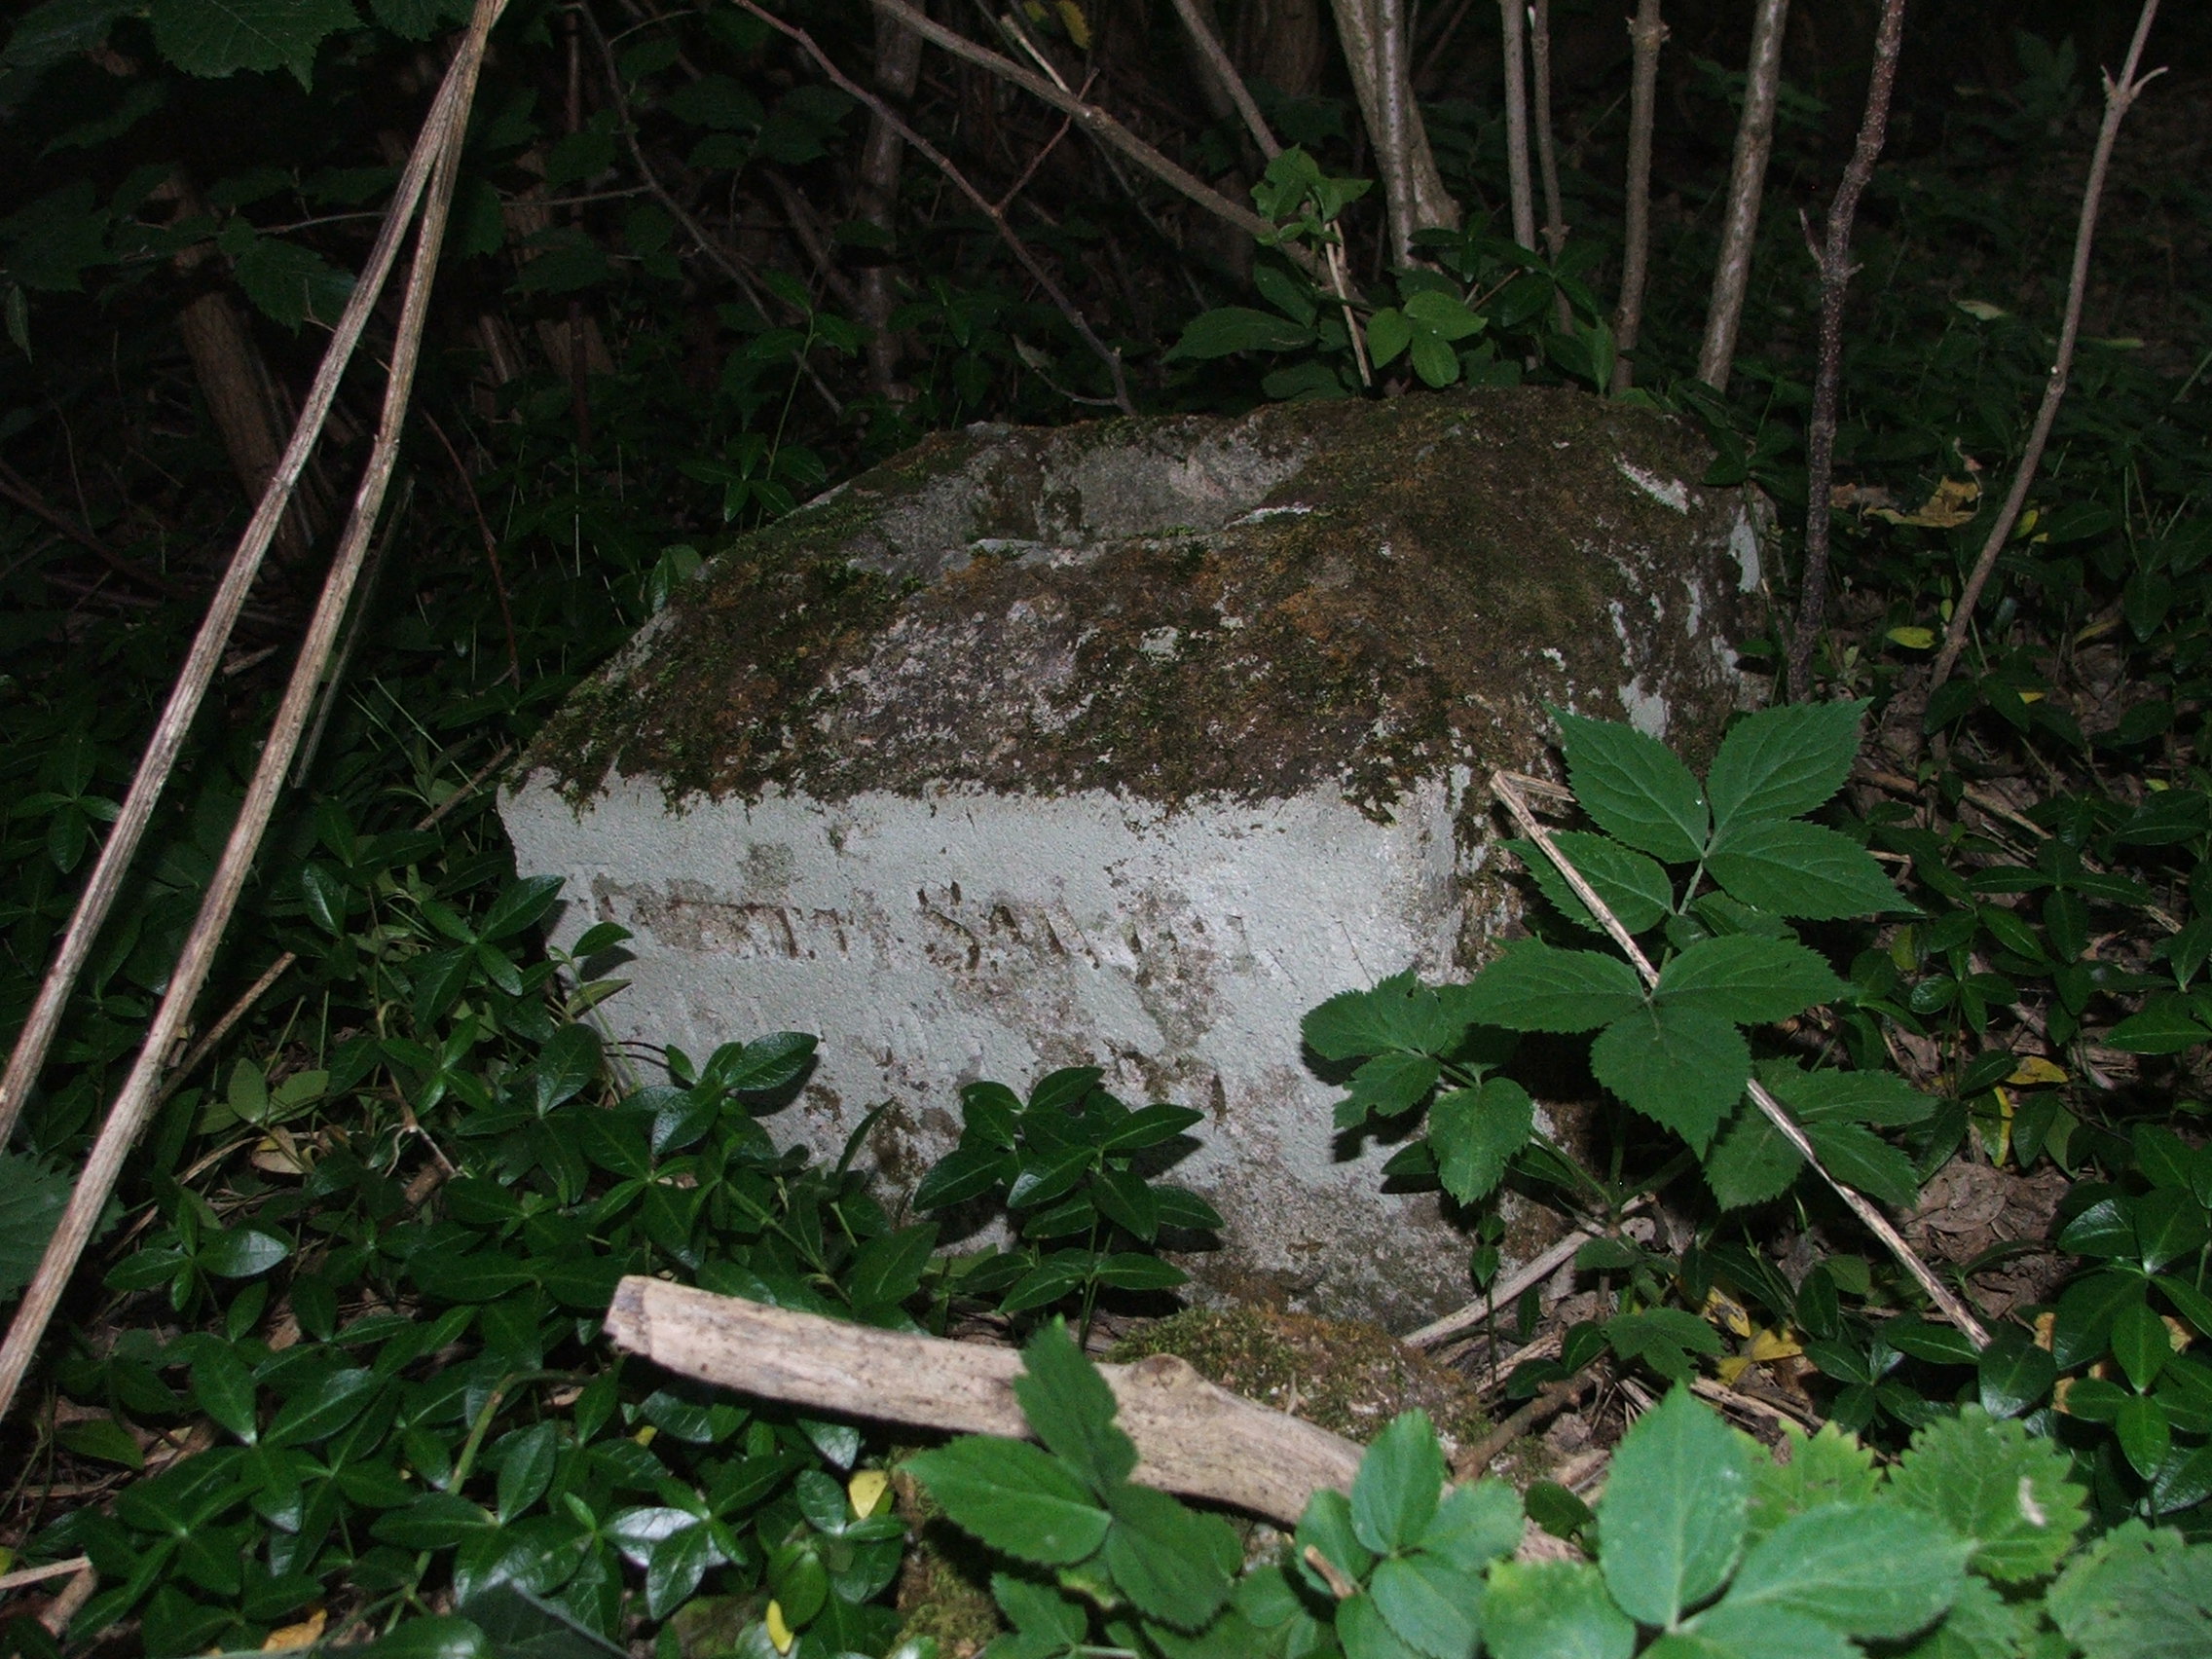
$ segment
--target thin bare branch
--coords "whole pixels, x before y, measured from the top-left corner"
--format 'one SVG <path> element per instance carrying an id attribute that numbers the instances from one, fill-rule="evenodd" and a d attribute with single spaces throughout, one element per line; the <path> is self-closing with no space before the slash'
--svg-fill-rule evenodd
<path id="1" fill-rule="evenodd" d="M 1744 108 L 1738 129 L 1714 287 L 1699 360 L 1698 379 L 1724 392 L 1728 383 L 1756 235 L 1763 185 L 1771 151 L 1780 78 L 1781 58 L 1789 0 L 1757 0 L 1749 59 Z"/>
<path id="2" fill-rule="evenodd" d="M 12 1404 L 67 1280 L 72 1274 L 131 1147 L 150 1113 L 168 1054 L 184 1027 L 242 890 L 276 803 L 359 573 L 395 462 L 484 44 L 506 0 L 480 0 L 429 122 L 435 162 L 422 203 L 421 227 L 395 337 L 380 424 L 347 526 L 287 685 L 235 823 L 134 1064 L 106 1118 L 0 1350 L 0 1418 Z"/>
<path id="3" fill-rule="evenodd" d="M 1851 275 L 1850 240 L 1858 203 L 1870 178 L 1883 144 L 1900 48 L 1904 0 L 1884 0 L 1864 113 L 1853 155 L 1831 203 L 1825 238 L 1815 248 L 1823 281 L 1814 394 L 1808 433 L 1807 519 L 1799 611 L 1788 660 L 1788 695 L 1800 701 L 1809 694 L 1812 653 L 1825 618 L 1831 529 L 1829 502 L 1843 348 L 1843 307 Z"/>
<path id="4" fill-rule="evenodd" d="M 143 755 L 135 775 L 18 1038 L 0 1084 L 0 1146 L 6 1143 L 37 1076 L 70 993 L 120 888 L 253 584 L 330 412 L 339 386 L 396 259 L 404 234 L 429 178 L 444 122 L 449 121 L 461 81 L 458 62 L 441 87 L 396 189 L 386 222 L 341 314 L 290 439 L 215 593 Z"/>
<path id="5" fill-rule="evenodd" d="M 2007 497 L 1959 599 L 1931 673 L 1931 690 L 1945 683 L 1966 642 L 1978 599 L 2023 509 L 2067 387 L 2078 337 L 2097 218 L 2120 126 L 2138 94 L 2163 68 L 2139 77 L 2137 70 L 2159 0 L 2144 0 L 2127 55 L 2118 79 L 2107 73 L 2104 80 L 2106 108 L 2084 188 L 2074 251 L 2069 291 L 2057 349 L 2038 414 Z"/>
<path id="6" fill-rule="evenodd" d="M 1499 0 L 1502 34 L 1509 192 L 1514 239 L 1519 245 L 1534 250 L 1537 241 L 1530 167 L 1526 34 L 1524 0 Z"/>
<path id="7" fill-rule="evenodd" d="M 1193 0 L 1174 0 L 1175 10 L 1211 71 L 1237 111 L 1256 146 L 1270 160 L 1281 153 L 1282 145 L 1276 140 L 1243 80 L 1236 71 L 1214 30 Z"/>
<path id="8" fill-rule="evenodd" d="M 1650 250 L 1649 191 L 1658 58 L 1669 31 L 1661 17 L 1661 0 L 1639 0 L 1638 15 L 1629 22 L 1633 66 L 1622 283 L 1614 324 L 1616 353 L 1609 389 L 1617 394 L 1634 385 L 1634 354 L 1640 339 L 1641 313 Z"/>

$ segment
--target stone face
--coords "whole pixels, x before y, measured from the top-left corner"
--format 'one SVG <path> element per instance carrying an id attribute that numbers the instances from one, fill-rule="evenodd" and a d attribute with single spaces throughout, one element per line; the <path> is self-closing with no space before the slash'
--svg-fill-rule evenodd
<path id="1" fill-rule="evenodd" d="M 981 427 L 935 438 L 727 551 L 546 727 L 501 806 L 524 871 L 568 878 L 559 941 L 603 919 L 632 928 L 631 987 L 601 1010 L 615 1035 L 702 1051 L 775 1028 L 819 1032 L 822 1064 L 778 1131 L 832 1148 L 867 1109 L 890 1102 L 870 1146 L 890 1184 L 909 1184 L 957 1135 L 958 1088 L 981 1076 L 1023 1087 L 1048 1068 L 1096 1060 L 1126 1099 L 1167 1099 L 1205 1110 L 1199 1147 L 1176 1171 L 1229 1217 L 1228 1249 L 1188 1263 L 1211 1283 L 1389 1323 L 1416 1322 L 1465 1298 L 1465 1245 L 1428 1198 L 1381 1193 L 1382 1150 L 1332 1143 L 1329 1089 L 1303 1063 L 1297 1021 L 1324 997 L 1415 965 L 1432 976 L 1472 966 L 1520 903 L 1493 864 L 1484 781 L 1493 766 L 1547 770 L 1545 702 L 1636 723 L 1694 753 L 1709 750 L 1740 693 L 1729 645 L 1743 592 L 1756 585 L 1757 537 L 1744 498 L 1697 486 L 1707 458 L 1671 423 L 1571 392 L 1497 391 L 1376 402 L 1272 407 L 1234 421 L 1176 416 L 1052 430 Z"/>

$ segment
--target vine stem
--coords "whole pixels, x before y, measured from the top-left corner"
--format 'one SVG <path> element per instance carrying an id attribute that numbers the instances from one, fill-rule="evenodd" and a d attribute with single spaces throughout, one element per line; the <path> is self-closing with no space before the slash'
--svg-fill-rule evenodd
<path id="1" fill-rule="evenodd" d="M 1943 1283 L 1872 1201 L 1828 1171 L 1799 1125 L 1764 1086 L 1751 1078 L 1746 1089 L 1759 1110 L 1899 1263 L 1951 1322 L 1980 1349 L 1989 1344 L 1989 1333 L 1956 1293 Z M 1544 780 L 1500 770 L 1493 774 L 1492 788 L 1525 834 L 1536 844 L 1633 964 L 1647 989 L 1656 985 L 1659 975 L 1615 914 L 1560 848 L 1530 808 L 1525 791 L 1571 800 L 1569 793 Z"/>
<path id="2" fill-rule="evenodd" d="M 2097 218 L 2119 128 L 2136 97 L 2163 67 L 2137 78 L 2137 68 L 2160 0 L 2145 0 L 2120 77 L 2104 75 L 2105 111 L 2085 185 L 2075 244 L 2069 290 L 2058 345 L 2038 414 L 2009 490 L 1954 609 L 1942 645 L 1931 671 L 1930 691 L 1941 686 L 1952 672 L 1966 641 L 1979 597 L 2021 513 L 2068 385 L 2078 336 Z"/>
<path id="3" fill-rule="evenodd" d="M 420 229 L 392 349 L 381 422 L 348 523 L 244 798 L 131 1071 L 119 1090 L 0 1349 L 0 1419 L 5 1417 L 139 1130 L 150 1114 L 171 1047 L 181 1034 L 241 893 L 307 721 L 369 546 L 396 461 L 471 103 L 487 38 L 507 0 L 477 0 L 473 16 L 425 128 L 435 160 L 423 197 Z M 393 217 L 404 222 L 410 212 L 394 203 Z"/>

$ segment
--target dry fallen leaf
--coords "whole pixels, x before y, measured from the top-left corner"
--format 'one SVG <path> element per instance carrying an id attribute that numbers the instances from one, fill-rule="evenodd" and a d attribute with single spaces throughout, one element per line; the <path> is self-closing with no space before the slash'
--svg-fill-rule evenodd
<path id="1" fill-rule="evenodd" d="M 1936 529 L 1951 529 L 1971 522 L 1976 514 L 1981 487 L 1973 479 L 1956 480 L 1946 477 L 1939 482 L 1926 502 L 1912 513 L 1901 513 L 1886 505 L 1869 508 L 1872 515 L 1891 523 Z"/>
<path id="2" fill-rule="evenodd" d="M 306 1620 L 274 1630 L 261 1646 L 263 1652 L 276 1652 L 308 1647 L 320 1641 L 328 1621 L 327 1609 L 318 1607 Z"/>

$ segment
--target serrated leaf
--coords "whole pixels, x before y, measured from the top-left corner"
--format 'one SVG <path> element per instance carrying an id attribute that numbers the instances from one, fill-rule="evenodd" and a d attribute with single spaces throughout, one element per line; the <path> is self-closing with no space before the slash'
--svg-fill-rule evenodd
<path id="1" fill-rule="evenodd" d="M 1890 1127 L 1922 1123 L 1935 1113 L 1936 1102 L 1894 1073 L 1885 1071 L 1844 1071 L 1827 1068 L 1807 1071 L 1793 1061 L 1763 1062 L 1758 1072 L 1763 1083 L 1803 1124 L 1856 1122 Z"/>
<path id="2" fill-rule="evenodd" d="M 1414 1545 L 1436 1514 L 1447 1468 L 1432 1423 L 1423 1411 L 1416 1410 L 1400 1414 L 1369 1444 L 1354 1480 L 1351 1495 L 1351 1524 L 1361 1544 L 1378 1555 Z"/>
<path id="3" fill-rule="evenodd" d="M 1464 1572 L 1473 1573 L 1517 1547 L 1523 1532 L 1523 1507 L 1519 1495 L 1502 1480 L 1488 1478 L 1469 1484 L 1454 1486 L 1446 1492 L 1435 1513 L 1417 1540 L 1420 1549 L 1449 1562 Z"/>
<path id="4" fill-rule="evenodd" d="M 1395 1117 L 1411 1110 L 1425 1098 L 1438 1080 L 1441 1069 L 1438 1060 L 1425 1055 L 1388 1051 L 1372 1057 L 1363 1063 L 1348 1082 L 1345 1111 L 1357 1110 L 1362 1120 L 1369 1115 Z"/>
<path id="5" fill-rule="evenodd" d="M 2086 1493 L 2071 1480 L 2072 1460 L 2047 1438 L 2032 1434 L 2019 1420 L 1994 1419 L 1977 1406 L 1968 1405 L 1954 1418 L 1939 1418 L 1918 1431 L 1891 1476 L 1890 1493 L 1897 1501 L 1932 1517 L 1972 1544 L 1972 1569 L 2005 1584 L 2024 1582 L 2052 1572 L 2084 1525 Z"/>
<path id="6" fill-rule="evenodd" d="M 993 1573 L 989 1582 L 993 1599 L 1018 1632 L 1052 1644 L 1048 1651 L 1058 1651 L 1080 1644 L 1088 1631 L 1088 1614 L 1083 1605 L 1046 1586 L 1005 1573 Z"/>
<path id="7" fill-rule="evenodd" d="M 1656 1008 L 1618 1021 L 1600 1034 L 1592 1045 L 1591 1065 L 1597 1079 L 1633 1108 L 1675 1131 L 1701 1157 L 1742 1094 L 1750 1075 L 1751 1053 L 1742 1033 L 1729 1021 L 1687 1008 Z"/>
<path id="8" fill-rule="evenodd" d="M 1787 1429 L 1790 1454 L 1787 1464 L 1765 1457 L 1754 1461 L 1751 1514 L 1751 1537 L 1761 1538 L 1791 1517 L 1827 1503 L 1865 1503 L 1875 1499 L 1883 1485 L 1871 1452 L 1830 1422 L 1808 1438 L 1792 1426 Z"/>
<path id="9" fill-rule="evenodd" d="M 1572 790 L 1580 805 L 1599 826 L 1619 840 L 1667 862 L 1681 863 L 1697 860 L 1705 851 L 1710 824 L 1704 791 L 1687 767 L 1663 744 L 1626 724 L 1590 719 L 1555 709 Z"/>
<path id="10" fill-rule="evenodd" d="M 1719 1587 L 1735 1565 L 1745 1532 L 1751 1455 L 1749 1443 L 1678 1386 L 1632 1427 L 1619 1445 L 1598 1512 L 1602 1538 L 1601 1568 L 1618 1606 L 1644 1624 L 1666 1627 Z"/>
<path id="11" fill-rule="evenodd" d="M 1805 1124 L 1804 1129 L 1824 1168 L 1841 1182 L 1898 1208 L 1909 1211 L 1919 1199 L 1920 1183 L 1917 1169 L 1904 1154 L 1861 1125 L 1849 1124 Z"/>
<path id="12" fill-rule="evenodd" d="M 1707 793 L 1716 829 L 1756 821 L 1787 819 L 1809 813 L 1829 799 L 1843 784 L 1859 749 L 1859 725 L 1869 702 L 1788 704 L 1758 712 L 1736 723 L 1726 735 L 1707 776 Z"/>
<path id="13" fill-rule="evenodd" d="M 1118 1487 L 1110 1500 L 1114 1518 L 1101 1557 L 1117 1587 L 1145 1616 L 1184 1631 L 1196 1631 L 1211 1620 L 1227 1601 L 1243 1555 L 1235 1533 L 1222 1518 L 1191 1511 L 1168 1494 L 1143 1486 Z"/>
<path id="14" fill-rule="evenodd" d="M 1748 1551 L 1722 1604 L 1735 1608 L 1785 1612 L 1809 1617 L 1838 1632 L 1864 1638 L 1899 1638 L 1927 1626 L 1950 1605 L 1963 1576 L 1970 1546 L 1928 1515 L 1899 1505 L 1832 1503 L 1816 1507 L 1787 1521 Z"/>
<path id="15" fill-rule="evenodd" d="M 1401 1640 L 1390 1627 L 1371 1596 L 1360 1595 L 1339 1604 L 1336 1611 L 1335 1634 L 1346 1659 L 1420 1659 L 1419 1651 Z"/>
<path id="16" fill-rule="evenodd" d="M 1440 1180 L 1454 1198 L 1471 1204 L 1494 1190 L 1512 1157 L 1527 1143 L 1533 1128 L 1533 1102 L 1522 1087 L 1509 1079 L 1492 1078 L 1478 1088 L 1452 1090 L 1438 1097 L 1429 1110 L 1428 1134 Z"/>
<path id="17" fill-rule="evenodd" d="M 1709 1322 L 1678 1309 L 1655 1308 L 1615 1315 L 1604 1322 L 1605 1340 L 1623 1358 L 1644 1363 L 1676 1382 L 1686 1380 L 1691 1370 L 1687 1355 L 1693 1351 L 1713 1358 L 1723 1350 L 1720 1339 Z"/>
<path id="18" fill-rule="evenodd" d="M 1110 1520 L 1073 1473 L 1048 1453 L 1026 1443 L 994 1437 L 965 1436 L 909 1459 L 907 1466 L 958 1526 L 1004 1554 L 1043 1566 L 1072 1566 L 1096 1554 L 1107 1535 Z"/>
<path id="19" fill-rule="evenodd" d="M 1642 987 L 1633 969 L 1619 958 L 1596 952 L 1563 950 L 1533 940 L 1511 942 L 1500 956 L 1481 970 L 1463 988 L 1458 1006 L 1470 1022 L 1525 1031 L 1579 1032 L 1592 1029 L 1627 1015 L 1643 1005 Z"/>
<path id="20" fill-rule="evenodd" d="M 1062 1320 L 1054 1319 L 1042 1326 L 1023 1348 L 1024 1371 L 1012 1385 L 1031 1431 L 1102 1497 L 1125 1482 L 1138 1459 L 1134 1445 L 1115 1421 L 1118 1410 L 1113 1392 L 1093 1364 L 1080 1351 Z"/>
<path id="21" fill-rule="evenodd" d="M 1716 1199 L 1725 1210 L 1768 1201 L 1787 1190 L 1804 1165 L 1801 1155 L 1765 1114 L 1746 1099 L 1703 1161 L 1703 1172 Z"/>
<path id="22" fill-rule="evenodd" d="M 2116 1529 L 2071 1563 L 2046 1594 L 2045 1606 L 2061 1633 L 2088 1659 L 2194 1659 L 2212 1649 L 2212 1545 L 2187 1543 L 2181 1534 L 2169 1529 L 2151 1530 L 2132 1519 Z"/>
<path id="23" fill-rule="evenodd" d="M 1474 1651 L 1481 1627 L 1483 1580 L 1421 1551 L 1379 1563 L 1367 1587 L 1384 1620 L 1402 1641 L 1432 1659 L 1464 1659 Z"/>
<path id="24" fill-rule="evenodd" d="M 1653 994 L 1654 1003 L 1664 1009 L 1692 1011 L 1740 1024 L 1764 1023 L 1790 1017 L 1809 1007 L 1835 999 L 1848 989 L 1822 958 L 1801 944 L 1744 934 L 1698 940 L 1662 967 Z"/>
<path id="25" fill-rule="evenodd" d="M 292 331 L 309 319 L 334 321 L 351 292 L 353 277 L 310 249 L 275 237 L 259 236 L 234 261 L 234 272 L 243 292 L 265 315 Z"/>
<path id="26" fill-rule="evenodd" d="M 1420 1054 L 1440 1055 L 1454 1047 L 1463 1034 L 1467 1019 L 1458 1010 L 1456 995 L 1447 998 L 1407 971 L 1383 980 L 1369 990 L 1341 993 L 1309 1013 L 1302 1027 L 1307 1044 L 1325 1059 L 1341 1060 L 1400 1051 Z"/>
<path id="27" fill-rule="evenodd" d="M 331 32 L 354 26 L 359 21 L 348 0 L 154 0 L 151 17 L 156 46 L 166 59 L 191 75 L 221 78 L 241 69 L 260 71 L 289 68 L 304 88 L 310 86 L 316 48 Z"/>
<path id="28" fill-rule="evenodd" d="M 1554 832 L 1551 840 L 1632 935 L 1655 926 L 1672 908 L 1675 889 L 1663 866 L 1651 859 L 1604 835 L 1570 830 Z M 1535 879 L 1545 898 L 1570 922 L 1595 932 L 1603 927 L 1547 855 L 1532 841 L 1515 840 L 1505 843 Z"/>
<path id="29" fill-rule="evenodd" d="M 1497 1659 L 1627 1659 L 1635 1652 L 1636 1624 L 1611 1602 L 1599 1569 L 1585 1563 L 1561 1561 L 1530 1563 L 1505 1560 L 1492 1569 L 1483 1605 L 1484 1649 Z"/>
<path id="30" fill-rule="evenodd" d="M 1774 915 L 1818 920 L 1863 916 L 1913 908 L 1872 856 L 1851 838 L 1825 827 L 1794 821 L 1755 822 L 1740 823 L 1717 834 L 1707 860 L 1707 870 L 1730 896 Z"/>

